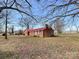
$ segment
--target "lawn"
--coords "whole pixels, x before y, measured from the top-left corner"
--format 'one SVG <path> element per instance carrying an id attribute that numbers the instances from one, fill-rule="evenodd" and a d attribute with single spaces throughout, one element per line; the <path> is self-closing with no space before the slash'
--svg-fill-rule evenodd
<path id="1" fill-rule="evenodd" d="M 19 36 L 21 35 L 17 36 L 8 36 L 8 40 L 5 40 L 3 36 L 0 36 L 0 59 L 79 59 L 79 34 L 63 34 L 57 37 L 49 37 L 45 38 L 31 37 Z"/>

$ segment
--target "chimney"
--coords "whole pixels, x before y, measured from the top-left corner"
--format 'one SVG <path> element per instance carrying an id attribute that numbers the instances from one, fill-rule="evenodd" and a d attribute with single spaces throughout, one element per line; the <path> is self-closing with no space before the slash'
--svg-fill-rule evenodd
<path id="1" fill-rule="evenodd" d="M 49 28 L 48 24 L 45 24 L 45 27 L 48 28 Z"/>

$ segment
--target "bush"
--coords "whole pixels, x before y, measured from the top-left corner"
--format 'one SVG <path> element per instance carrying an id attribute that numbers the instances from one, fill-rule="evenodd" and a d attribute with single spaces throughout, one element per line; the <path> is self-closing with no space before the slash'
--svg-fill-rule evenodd
<path id="1" fill-rule="evenodd" d="M 3 33 L 2 36 L 5 36 L 5 33 Z"/>

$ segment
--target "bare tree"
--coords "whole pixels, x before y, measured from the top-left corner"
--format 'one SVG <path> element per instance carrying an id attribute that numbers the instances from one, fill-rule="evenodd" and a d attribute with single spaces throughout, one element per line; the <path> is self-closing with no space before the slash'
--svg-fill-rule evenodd
<path id="1" fill-rule="evenodd" d="M 39 22 L 37 22 L 31 18 L 26 16 L 27 17 L 23 17 L 23 14 L 22 17 L 20 19 L 18 24 L 23 28 L 23 27 L 27 29 L 28 29 L 33 25 L 37 23 Z M 41 22 L 40 19 L 39 20 L 36 16 L 35 19 L 37 19 L 37 21 Z"/>
<path id="2" fill-rule="evenodd" d="M 59 18 L 57 18 L 54 24 L 55 28 L 55 29 L 58 33 L 62 33 L 64 26 L 64 25 L 63 21 Z"/>
<path id="3" fill-rule="evenodd" d="M 32 20 L 25 18 L 21 18 L 19 22 L 19 24 L 22 28 L 25 27 L 28 29 L 29 29 L 30 24 Z"/>
<path id="4" fill-rule="evenodd" d="M 73 17 L 71 18 L 78 17 L 79 11 L 78 13 L 79 7 L 79 0 L 60 0 L 62 1 L 58 0 L 47 0 L 47 4 L 44 3 L 46 3 L 45 0 L 39 0 L 39 3 L 40 3 L 42 7 L 41 7 L 45 13 L 46 11 L 47 13 L 47 15 L 43 17 L 48 18 L 47 22 L 48 21 L 52 21 L 54 18 L 59 17 L 64 18 L 72 16 L 70 17 Z M 72 18 L 71 20 L 73 20 Z M 72 7 L 72 8 L 71 9 L 71 7 Z M 38 0 L 37 0 L 37 1 L 38 1 Z"/>
<path id="5" fill-rule="evenodd" d="M 14 25 L 13 25 L 9 27 L 8 28 L 10 36 L 11 35 L 15 34 L 14 33 Z"/>
<path id="6" fill-rule="evenodd" d="M 75 10 L 77 10 L 79 9 L 79 3 L 78 3 L 79 1 L 78 0 L 61 0 L 61 1 L 60 0 L 54 0 L 54 1 L 53 0 L 47 0 L 46 2 L 45 0 L 37 0 L 37 1 L 42 7 L 41 7 L 44 10 L 44 12 L 46 12 L 46 10 L 49 12 L 47 14 L 45 17 L 49 18 L 49 19 L 52 19 L 57 17 L 67 17 L 67 16 L 78 17 L 78 14 L 79 12 Z M 31 3 L 29 2 L 29 0 L 6 0 L 7 3 L 6 3 L 7 5 L 4 4 L 5 3 L 5 1 L 1 1 L 0 3 L 1 3 L 0 11 L 3 11 L 4 9 L 12 9 L 12 10 L 15 10 L 21 13 L 23 13 L 31 17 L 34 19 L 33 15 L 31 15 L 27 10 L 28 10 L 28 7 L 32 8 L 32 6 Z M 69 10 L 70 6 L 73 6 L 74 8 L 72 8 Z M 51 14 L 53 17 L 50 17 L 50 18 L 49 17 Z M 60 1 L 61 3 L 58 3 Z M 26 11 L 25 9 L 27 9 Z M 75 13 L 74 11 L 76 11 Z M 59 10 L 61 10 L 59 11 Z M 46 4 L 47 3 L 47 4 Z M 3 4 L 3 5 L 2 4 Z M 77 15 L 77 16 L 76 15 Z"/>
<path id="7" fill-rule="evenodd" d="M 3 31 L 3 25 L 1 21 L 0 24 L 0 35 Z"/>
<path id="8" fill-rule="evenodd" d="M 61 17 L 59 18 L 64 18 L 64 19 L 68 17 L 71 17 L 71 20 L 68 20 L 68 22 L 72 20 L 77 20 L 73 18 L 78 17 L 79 17 L 79 0 L 60 0 L 62 1 L 58 0 L 36 0 L 37 2 L 41 7 L 40 7 L 44 13 L 45 11 L 46 13 L 47 14 L 41 17 L 43 18 L 47 18 L 47 20 L 45 22 L 51 21 L 49 22 L 54 22 L 57 20 L 54 18 Z M 33 16 L 30 12 L 31 9 L 32 10 L 31 8 L 33 7 L 30 1 L 28 0 L 1 0 L 0 3 L 0 12 L 1 12 L 6 9 L 15 10 L 19 12 L 20 14 L 24 14 L 31 17 L 32 19 L 33 20 L 38 21 L 34 18 L 34 14 Z M 29 11 L 29 7 L 30 9 Z"/>
<path id="9" fill-rule="evenodd" d="M 5 19 L 6 17 L 5 22 L 5 39 L 7 39 L 7 25 L 8 15 L 8 11 L 6 9 L 6 15 Z M 5 6 L 7 6 L 8 0 L 5 1 Z"/>
<path id="10" fill-rule="evenodd" d="M 35 20 L 37 20 L 27 11 L 29 11 L 28 8 L 33 6 L 28 2 L 30 1 L 24 0 L 3 0 L 1 1 L 0 2 L 0 12 L 1 12 L 6 9 L 9 9 L 18 11 L 20 13 L 27 14 L 25 15 L 29 16 Z"/>
<path id="11" fill-rule="evenodd" d="M 56 18 L 61 18 L 62 19 L 62 17 L 64 22 L 68 22 L 65 24 L 69 26 L 75 23 L 78 22 L 79 19 L 79 0 L 47 0 L 46 2 L 45 0 L 37 0 L 38 3 L 41 5 L 41 8 L 43 10 L 43 12 L 47 12 L 46 15 L 42 16 L 42 18 L 47 18 L 45 22 L 48 22 L 51 23 L 51 25 L 57 22 L 59 22 L 59 20 L 56 19 Z M 57 27 L 61 27 L 56 25 Z M 78 23 L 77 23 L 77 26 L 78 26 Z M 75 24 L 74 26 L 76 26 Z M 70 18 L 70 19 L 67 19 Z M 77 28 L 78 31 L 78 28 Z M 78 19 L 78 20 L 77 19 Z M 69 23 L 69 24 L 68 23 Z"/>
<path id="12" fill-rule="evenodd" d="M 9 16 L 11 15 L 11 11 L 7 10 L 3 10 L 5 11 L 1 14 L 4 14 L 3 18 L 1 19 L 2 21 L 2 23 L 5 27 L 5 34 L 4 32 L 5 36 L 5 39 L 7 39 L 7 35 L 8 31 L 7 28 L 8 30 L 8 24 L 12 23 L 10 21 L 10 17 Z"/>
<path id="13" fill-rule="evenodd" d="M 13 10 L 17 11 L 21 14 L 24 14 L 32 18 L 36 21 L 36 20 L 30 13 L 28 9 L 30 7 L 32 7 L 30 3 L 26 0 L 20 1 L 22 0 L 1 0 L 0 3 L 0 13 L 4 11 L 6 8 L 6 12 L 5 16 L 6 14 L 5 19 L 6 17 L 5 24 L 5 39 L 7 39 L 7 30 L 8 18 L 8 12 L 9 10 Z M 27 10 L 25 10 L 26 7 Z M 2 17 L 3 16 L 0 17 L 1 19 Z M 7 9 L 8 9 L 8 10 L 7 11 Z"/>

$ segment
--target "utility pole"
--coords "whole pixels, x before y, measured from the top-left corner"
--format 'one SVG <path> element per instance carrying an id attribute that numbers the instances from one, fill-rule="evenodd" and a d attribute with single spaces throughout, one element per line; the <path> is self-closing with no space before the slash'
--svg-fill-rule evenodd
<path id="1" fill-rule="evenodd" d="M 6 9 L 6 15 L 5 26 L 5 39 L 7 39 L 7 25 L 8 15 L 8 11 Z"/>

